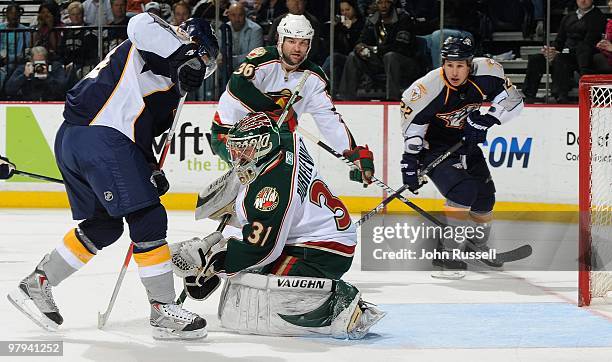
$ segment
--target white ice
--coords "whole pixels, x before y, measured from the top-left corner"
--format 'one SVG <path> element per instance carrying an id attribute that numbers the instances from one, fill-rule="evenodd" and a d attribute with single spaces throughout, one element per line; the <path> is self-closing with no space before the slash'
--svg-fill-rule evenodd
<path id="1" fill-rule="evenodd" d="M 187 308 L 204 316 L 209 324 L 209 336 L 200 342 L 161 342 L 153 340 L 148 322 L 149 307 L 134 262 L 130 267 L 105 330 L 97 330 L 97 313 L 106 307 L 129 243 L 127 231 L 119 241 L 102 251 L 85 267 L 54 289 L 54 296 L 65 321 L 56 334 L 43 331 L 15 309 L 4 296 L 17 286 L 19 280 L 32 271 L 37 262 L 60 242 L 64 234 L 75 225 L 68 210 L 42 210 L 0 209 L 0 322 L 0 341 L 29 340 L 64 341 L 64 357 L 0 357 L 2 361 L 172 361 L 214 362 L 229 361 L 258 361 L 265 362 L 288 361 L 500 361 L 612 361 L 612 343 L 598 347 L 584 347 L 590 338 L 599 333 L 612 330 L 612 305 L 599 305 L 586 309 L 576 307 L 577 272 L 470 272 L 464 280 L 450 281 L 432 279 L 427 272 L 361 272 L 359 250 L 352 268 L 344 278 L 359 287 L 368 301 L 383 305 L 402 306 L 407 322 L 395 328 L 389 327 L 399 314 L 389 313 L 386 329 L 378 330 L 374 326 L 372 337 L 360 342 L 337 341 L 319 338 L 280 338 L 233 334 L 222 330 L 216 318 L 218 292 L 205 302 L 186 301 Z M 214 222 L 194 220 L 192 212 L 169 212 L 168 241 L 178 241 L 209 233 L 216 227 Z M 511 319 L 513 307 L 531 306 L 538 306 L 540 312 L 530 316 L 529 330 L 517 329 L 505 332 L 507 336 L 490 337 L 486 327 Z M 474 318 L 469 315 L 437 315 L 448 312 L 448 305 L 470 306 L 475 303 L 508 309 L 508 314 Z M 583 318 L 597 324 L 597 330 L 577 332 L 573 323 L 555 325 L 559 320 L 559 310 L 568 311 L 567 318 Z M 557 337 L 534 347 L 524 347 L 513 342 L 522 336 L 530 337 L 534 332 Z M 474 331 L 473 335 L 464 336 L 466 343 L 445 346 L 445 338 Z M 411 305 L 416 310 L 429 310 L 430 316 L 410 316 Z M 563 338 L 574 338 L 576 348 L 567 343 L 562 347 L 553 346 Z M 490 348 L 490 338 L 496 338 L 495 348 Z M 179 292 L 183 286 L 176 279 L 176 288 Z"/>

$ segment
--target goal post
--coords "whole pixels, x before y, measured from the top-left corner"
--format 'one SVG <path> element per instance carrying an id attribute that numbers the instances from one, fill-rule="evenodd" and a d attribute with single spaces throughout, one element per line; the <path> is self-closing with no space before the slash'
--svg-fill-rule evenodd
<path id="1" fill-rule="evenodd" d="M 578 288 L 578 306 L 589 306 L 592 298 L 603 297 L 612 289 L 612 75 L 588 75 L 581 78 L 579 88 L 579 226 L 578 267 L 579 271 Z"/>

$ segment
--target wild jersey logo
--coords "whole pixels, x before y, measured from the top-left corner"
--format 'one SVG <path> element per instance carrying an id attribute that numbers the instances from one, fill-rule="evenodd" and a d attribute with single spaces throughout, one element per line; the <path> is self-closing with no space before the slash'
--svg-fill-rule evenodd
<path id="1" fill-rule="evenodd" d="M 479 109 L 481 105 L 473 103 L 474 104 L 469 104 L 457 110 L 452 111 L 447 113 L 439 113 L 435 115 L 446 123 L 446 127 L 451 128 L 463 128 L 465 118 L 472 112 Z"/>
<path id="2" fill-rule="evenodd" d="M 292 91 L 286 88 L 279 91 L 273 92 L 267 92 L 266 95 L 271 98 L 277 104 L 281 107 L 284 108 L 287 103 L 292 95 Z M 296 97 L 296 101 L 295 103 L 299 102 L 303 97 L 299 95 Z"/>
<path id="3" fill-rule="evenodd" d="M 265 187 L 257 193 L 254 204 L 254 207 L 259 210 L 265 212 L 274 210 L 278 206 L 279 200 L 279 195 L 277 191 L 274 187 Z"/>
<path id="4" fill-rule="evenodd" d="M 251 59 L 259 57 L 263 55 L 267 52 L 265 48 L 263 47 L 259 47 L 254 49 L 246 56 L 247 59 Z"/>

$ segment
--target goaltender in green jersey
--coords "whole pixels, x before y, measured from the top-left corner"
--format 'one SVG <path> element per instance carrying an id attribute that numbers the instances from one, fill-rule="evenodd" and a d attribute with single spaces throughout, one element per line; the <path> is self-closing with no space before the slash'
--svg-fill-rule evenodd
<path id="1" fill-rule="evenodd" d="M 219 192 L 226 201 L 202 205 L 209 210 L 229 210 L 236 226 L 241 228 L 241 238 L 232 237 L 226 241 L 218 230 L 203 239 L 196 238 L 171 246 L 173 263 L 176 274 L 185 278 L 188 294 L 195 299 L 205 299 L 220 284 L 220 278 L 227 278 L 218 307 L 222 327 L 242 333 L 269 335 L 328 335 L 338 338 L 359 339 L 366 335 L 371 326 L 384 316 L 384 312 L 363 301 L 359 290 L 340 278 L 350 269 L 357 240 L 355 225 L 342 201 L 335 196 L 318 172 L 317 167 L 298 132 L 281 136 L 276 122 L 264 112 L 248 114 L 228 131 L 227 147 L 235 178 L 227 177 Z M 207 200 L 213 200 L 217 196 L 211 195 Z"/>

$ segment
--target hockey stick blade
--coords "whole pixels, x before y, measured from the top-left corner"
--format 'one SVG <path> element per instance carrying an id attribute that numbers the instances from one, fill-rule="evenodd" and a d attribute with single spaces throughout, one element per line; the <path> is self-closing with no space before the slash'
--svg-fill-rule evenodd
<path id="1" fill-rule="evenodd" d="M 531 245 L 526 244 L 514 249 L 504 252 L 498 253 L 495 260 L 502 263 L 517 261 L 529 257 L 533 251 Z"/>

